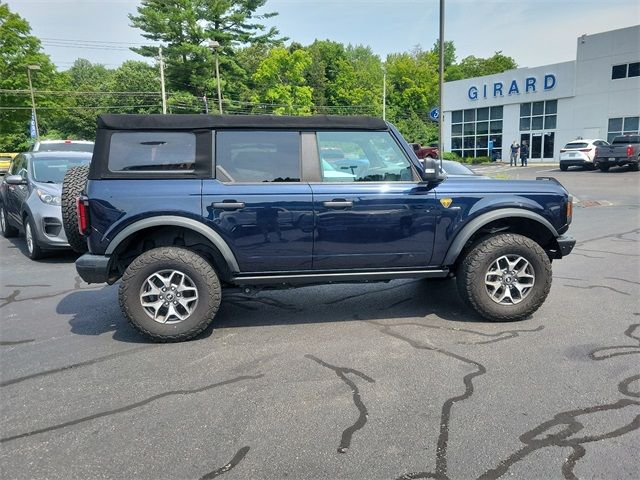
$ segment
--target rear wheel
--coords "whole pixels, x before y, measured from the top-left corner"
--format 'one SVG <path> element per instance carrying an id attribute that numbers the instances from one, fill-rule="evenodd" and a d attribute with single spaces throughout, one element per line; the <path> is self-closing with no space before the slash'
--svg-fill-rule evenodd
<path id="1" fill-rule="evenodd" d="M 636 163 L 630 164 L 630 169 L 633 171 L 639 171 L 640 169 L 640 156 L 639 156 Z"/>
<path id="2" fill-rule="evenodd" d="M 119 298 L 122 311 L 133 327 L 156 341 L 163 342 L 174 342 L 188 340 L 198 335 L 212 322 L 218 310 L 221 300 L 221 285 L 214 269 L 203 257 L 187 249 L 174 247 L 160 247 L 146 252 L 136 258 L 125 271 L 119 291 Z"/>
<path id="3" fill-rule="evenodd" d="M 566 171 L 568 170 L 568 166 L 566 165 L 560 164 L 560 170 L 562 171 Z"/>
<path id="4" fill-rule="evenodd" d="M 533 240 L 518 234 L 500 234 L 485 239 L 472 248 L 464 258 L 458 271 L 457 280 L 460 296 L 479 314 L 489 321 L 513 321 L 527 318 L 540 307 L 548 295 L 552 280 L 551 263 L 545 251 Z"/>
<path id="5" fill-rule="evenodd" d="M 79 253 L 85 253 L 88 249 L 86 239 L 78 230 L 78 222 L 76 206 L 76 201 L 77 197 L 83 194 L 89 171 L 89 167 L 83 166 L 69 168 L 66 173 L 64 178 L 61 199 L 63 227 L 69 244 L 73 250 Z"/>
<path id="6" fill-rule="evenodd" d="M 27 252 L 30 259 L 35 260 L 42 258 L 44 255 L 44 253 L 37 241 L 35 224 L 31 217 L 26 217 L 24 222 L 24 226 L 25 238 L 27 248 Z"/>
<path id="7" fill-rule="evenodd" d="M 18 229 L 10 225 L 6 211 L 4 205 L 0 205 L 0 229 L 3 237 L 7 238 L 14 237 L 18 234 Z"/>
<path id="8" fill-rule="evenodd" d="M 601 172 L 608 172 L 610 167 L 611 166 L 607 165 L 599 164 L 598 167 Z"/>

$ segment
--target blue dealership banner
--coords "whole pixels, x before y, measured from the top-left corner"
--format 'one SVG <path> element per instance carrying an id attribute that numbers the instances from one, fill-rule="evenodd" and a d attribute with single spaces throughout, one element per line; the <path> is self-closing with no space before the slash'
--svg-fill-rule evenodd
<path id="1" fill-rule="evenodd" d="M 32 138 L 36 138 L 37 134 L 36 136 L 35 116 L 35 113 L 32 109 L 32 114 L 30 124 L 30 137 Z"/>

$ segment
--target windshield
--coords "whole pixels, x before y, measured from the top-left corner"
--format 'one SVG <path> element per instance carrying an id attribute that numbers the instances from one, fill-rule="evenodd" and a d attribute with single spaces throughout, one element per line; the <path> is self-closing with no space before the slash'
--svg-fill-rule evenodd
<path id="1" fill-rule="evenodd" d="M 467 167 L 457 162 L 451 161 L 443 161 L 443 167 L 444 171 L 448 174 L 455 175 L 474 175 L 474 172 Z"/>
<path id="2" fill-rule="evenodd" d="M 32 160 L 32 175 L 34 180 L 38 182 L 49 183 L 62 183 L 67 169 L 74 166 L 84 166 L 89 165 L 90 158 L 63 158 L 54 157 L 50 158 L 40 158 Z"/>
<path id="3" fill-rule="evenodd" d="M 631 144 L 640 143 L 640 136 L 627 135 L 625 136 L 621 136 L 617 137 L 613 140 L 612 144 Z"/>
<path id="4" fill-rule="evenodd" d="M 44 152 L 49 151 L 64 151 L 87 152 L 93 152 L 94 144 L 92 143 L 73 143 L 58 142 L 54 143 L 41 143 L 38 147 L 38 151 Z"/>

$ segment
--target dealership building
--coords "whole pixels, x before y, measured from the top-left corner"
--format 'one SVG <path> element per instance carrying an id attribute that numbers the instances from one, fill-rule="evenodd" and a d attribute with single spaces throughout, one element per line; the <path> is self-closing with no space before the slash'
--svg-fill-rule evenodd
<path id="1" fill-rule="evenodd" d="M 509 147 L 514 140 L 520 143 L 525 139 L 530 147 L 530 161 L 559 161 L 559 150 L 567 143 L 578 138 L 610 139 L 623 133 L 638 134 L 640 113 L 640 25 L 632 27 L 590 35 L 583 35 L 577 39 L 576 60 L 532 68 L 521 68 L 497 74 L 445 83 L 444 92 L 444 149 L 465 157 L 487 156 L 492 142 L 495 155 L 509 161 Z"/>

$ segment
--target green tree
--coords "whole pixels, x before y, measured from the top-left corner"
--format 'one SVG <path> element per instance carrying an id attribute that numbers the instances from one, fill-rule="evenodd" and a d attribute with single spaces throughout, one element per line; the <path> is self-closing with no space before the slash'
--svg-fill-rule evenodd
<path id="1" fill-rule="evenodd" d="M 6 3 L 0 4 L 0 151 L 18 151 L 27 147 L 29 142 L 29 128 L 31 113 L 31 101 L 28 91 L 29 87 L 27 73 L 28 65 L 38 65 L 41 69 L 32 71 L 33 88 L 37 90 L 64 90 L 66 86 L 64 77 L 58 74 L 49 57 L 41 51 L 40 41 L 34 36 L 30 34 L 31 30 L 27 21 L 11 11 Z M 56 110 L 48 110 L 65 101 L 64 97 L 59 99 L 47 94 L 38 93 L 36 99 L 37 106 L 44 108 L 37 111 L 41 135 L 45 135 Z M 22 92 L 2 92 L 1 90 L 22 90 Z"/>
<path id="2" fill-rule="evenodd" d="M 216 89 L 216 81 L 212 74 L 213 54 L 204 43 L 211 40 L 218 41 L 221 46 L 219 50 L 222 87 L 226 92 L 234 93 L 235 80 L 242 80 L 245 74 L 235 57 L 237 47 L 256 44 L 275 44 L 278 40 L 278 31 L 275 27 L 267 28 L 261 21 L 277 15 L 276 13 L 256 13 L 265 5 L 266 0 L 142 0 L 136 15 L 129 15 L 133 27 L 142 29 L 144 37 L 164 45 L 164 53 L 166 60 L 168 85 L 175 90 L 184 90 L 201 97 L 204 93 L 212 94 Z M 146 57 L 157 57 L 158 48 L 151 45 L 132 49 Z"/>
<path id="3" fill-rule="evenodd" d="M 273 48 L 267 58 L 263 61 L 254 75 L 253 80 L 260 86 L 259 93 L 254 97 L 255 101 L 273 104 L 273 114 L 308 115 L 312 113 L 313 101 L 313 89 L 306 84 L 305 72 L 312 62 L 312 56 L 304 49 L 298 49 L 292 52 L 284 48 Z"/>

